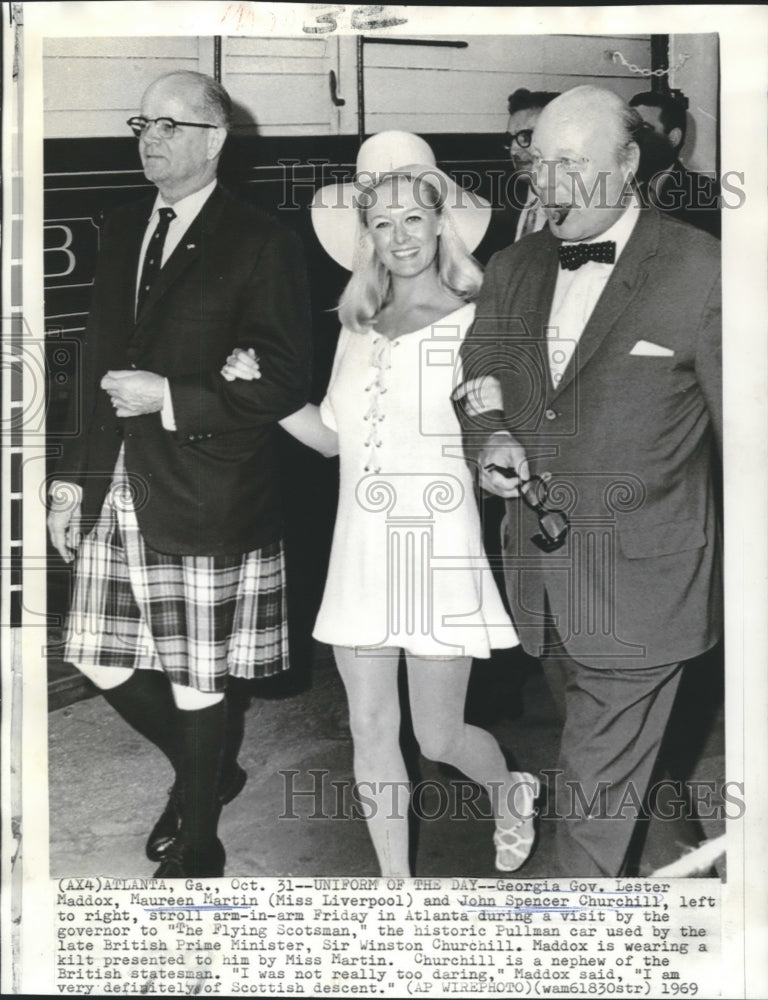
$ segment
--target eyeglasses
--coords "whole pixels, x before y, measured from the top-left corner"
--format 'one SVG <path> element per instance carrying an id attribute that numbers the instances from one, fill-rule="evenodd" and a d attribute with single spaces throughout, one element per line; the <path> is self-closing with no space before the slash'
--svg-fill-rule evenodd
<path id="1" fill-rule="evenodd" d="M 549 485 L 541 476 L 533 476 L 521 484 L 521 495 L 527 506 L 537 514 L 540 532 L 531 537 L 531 541 L 544 552 L 553 552 L 564 545 L 571 524 L 564 510 L 558 509 L 551 509 L 546 506 L 549 499 Z"/>
<path id="2" fill-rule="evenodd" d="M 534 175 L 545 170 L 549 176 L 550 169 L 554 172 L 559 170 L 567 174 L 585 169 L 591 162 L 588 157 L 562 157 L 555 159 L 545 159 L 540 156 L 534 156 L 529 169 Z"/>
<path id="3" fill-rule="evenodd" d="M 570 523 L 565 511 L 558 509 L 549 509 L 546 505 L 549 498 L 549 486 L 545 479 L 537 475 L 520 482 L 520 495 L 527 507 L 536 513 L 540 531 L 530 539 L 538 548 L 545 552 L 555 551 L 564 545 L 570 528 Z M 517 475 L 515 469 L 490 464 L 484 468 L 488 471 L 497 471 L 507 478 L 512 478 Z"/>
<path id="4" fill-rule="evenodd" d="M 158 136 L 162 139 L 172 139 L 175 134 L 177 127 L 181 126 L 212 129 L 221 127 L 215 124 L 177 121 L 169 117 L 163 117 L 151 119 L 141 116 L 135 116 L 127 120 L 127 124 L 137 138 L 142 136 L 153 123 L 156 127 Z"/>
<path id="5" fill-rule="evenodd" d="M 521 148 L 529 148 L 532 140 L 533 129 L 523 129 L 513 134 L 508 131 L 505 134 L 505 140 L 504 149 L 509 153 L 514 142 Z"/>

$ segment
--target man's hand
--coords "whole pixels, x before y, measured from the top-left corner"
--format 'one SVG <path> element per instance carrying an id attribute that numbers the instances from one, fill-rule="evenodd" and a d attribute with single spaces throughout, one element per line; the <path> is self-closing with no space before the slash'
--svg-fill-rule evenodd
<path id="1" fill-rule="evenodd" d="M 505 498 L 514 498 L 520 496 L 520 484 L 526 482 L 529 477 L 528 465 L 524 449 L 507 431 L 501 431 L 493 434 L 478 456 L 479 476 L 479 485 L 486 491 Z M 512 475 L 502 473 L 499 469 L 503 469 L 507 472 L 512 471 Z"/>
<path id="2" fill-rule="evenodd" d="M 148 371 L 121 370 L 110 371 L 101 379 L 101 388 L 108 392 L 118 417 L 131 417 L 161 411 L 163 406 L 165 381 L 162 376 Z"/>
<path id="3" fill-rule="evenodd" d="M 232 381 L 239 379 L 251 380 L 262 378 L 258 359 L 253 348 L 249 348 L 247 352 L 240 348 L 236 348 L 228 357 L 220 372 L 227 381 Z"/>
<path id="4" fill-rule="evenodd" d="M 79 487 L 59 481 L 51 485 L 50 506 L 47 521 L 51 541 L 65 562 L 71 562 L 80 543 L 81 502 L 82 492 Z"/>

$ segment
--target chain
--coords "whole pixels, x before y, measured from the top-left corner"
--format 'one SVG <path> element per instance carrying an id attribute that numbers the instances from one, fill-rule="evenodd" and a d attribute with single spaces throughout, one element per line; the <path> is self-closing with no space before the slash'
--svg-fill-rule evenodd
<path id="1" fill-rule="evenodd" d="M 676 66 L 665 69 L 652 70 L 647 68 L 642 68 L 626 60 L 622 53 L 618 51 L 611 52 L 611 57 L 614 63 L 620 62 L 632 72 L 647 77 L 653 76 L 660 77 L 667 75 L 674 70 L 679 69 L 690 59 L 690 54 L 681 53 Z"/>

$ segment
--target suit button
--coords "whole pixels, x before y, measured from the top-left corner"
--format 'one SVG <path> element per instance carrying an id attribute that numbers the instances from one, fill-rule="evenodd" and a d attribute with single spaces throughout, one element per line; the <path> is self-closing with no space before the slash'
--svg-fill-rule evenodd
<path id="1" fill-rule="evenodd" d="M 552 420 L 556 419 L 557 415 L 556 411 L 552 409 L 547 409 L 545 412 L 545 416 L 547 420 Z"/>
<path id="2" fill-rule="evenodd" d="M 195 440 L 195 436 L 194 434 L 190 434 L 188 439 L 191 441 L 193 441 Z"/>

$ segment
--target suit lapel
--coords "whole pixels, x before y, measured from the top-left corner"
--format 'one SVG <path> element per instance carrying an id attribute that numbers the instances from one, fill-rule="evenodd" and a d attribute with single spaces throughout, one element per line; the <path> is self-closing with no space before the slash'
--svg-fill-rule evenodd
<path id="1" fill-rule="evenodd" d="M 148 295 L 141 313 L 136 320 L 137 334 L 151 316 L 157 305 L 200 255 L 206 235 L 214 229 L 221 213 L 223 202 L 221 189 L 217 187 L 203 206 L 162 268 Z"/>
<path id="2" fill-rule="evenodd" d="M 587 364 L 607 335 L 614 329 L 619 318 L 627 308 L 646 280 L 646 261 L 657 252 L 659 233 L 659 218 L 654 210 L 641 210 L 635 227 L 589 319 L 571 359 L 557 388 L 552 391 L 553 398 L 562 392 L 573 380 L 577 372 Z"/>
<path id="3" fill-rule="evenodd" d="M 124 238 L 121 242 L 121 249 L 123 256 L 123 262 L 117 269 L 121 277 L 120 290 L 120 300 L 118 304 L 118 315 L 129 317 L 133 320 L 135 309 L 139 260 L 142 242 L 154 203 L 153 199 L 138 204 L 126 230 Z"/>
<path id="4" fill-rule="evenodd" d="M 529 322 L 528 317 L 536 316 L 539 322 L 531 328 L 539 332 L 547 323 L 559 267 L 557 251 L 558 241 L 547 232 L 536 255 L 530 254 L 525 296 L 523 300 L 526 313 L 526 321 Z"/>
<path id="5" fill-rule="evenodd" d="M 549 364 L 546 343 L 546 332 L 559 266 L 557 251 L 558 242 L 548 230 L 540 238 L 539 246 L 528 257 L 528 267 L 524 276 L 523 295 L 516 302 L 514 312 L 518 314 L 521 310 L 526 329 L 526 335 L 532 337 L 538 351 L 539 371 L 545 373 L 545 383 L 551 391 L 551 380 L 549 376 Z"/>

